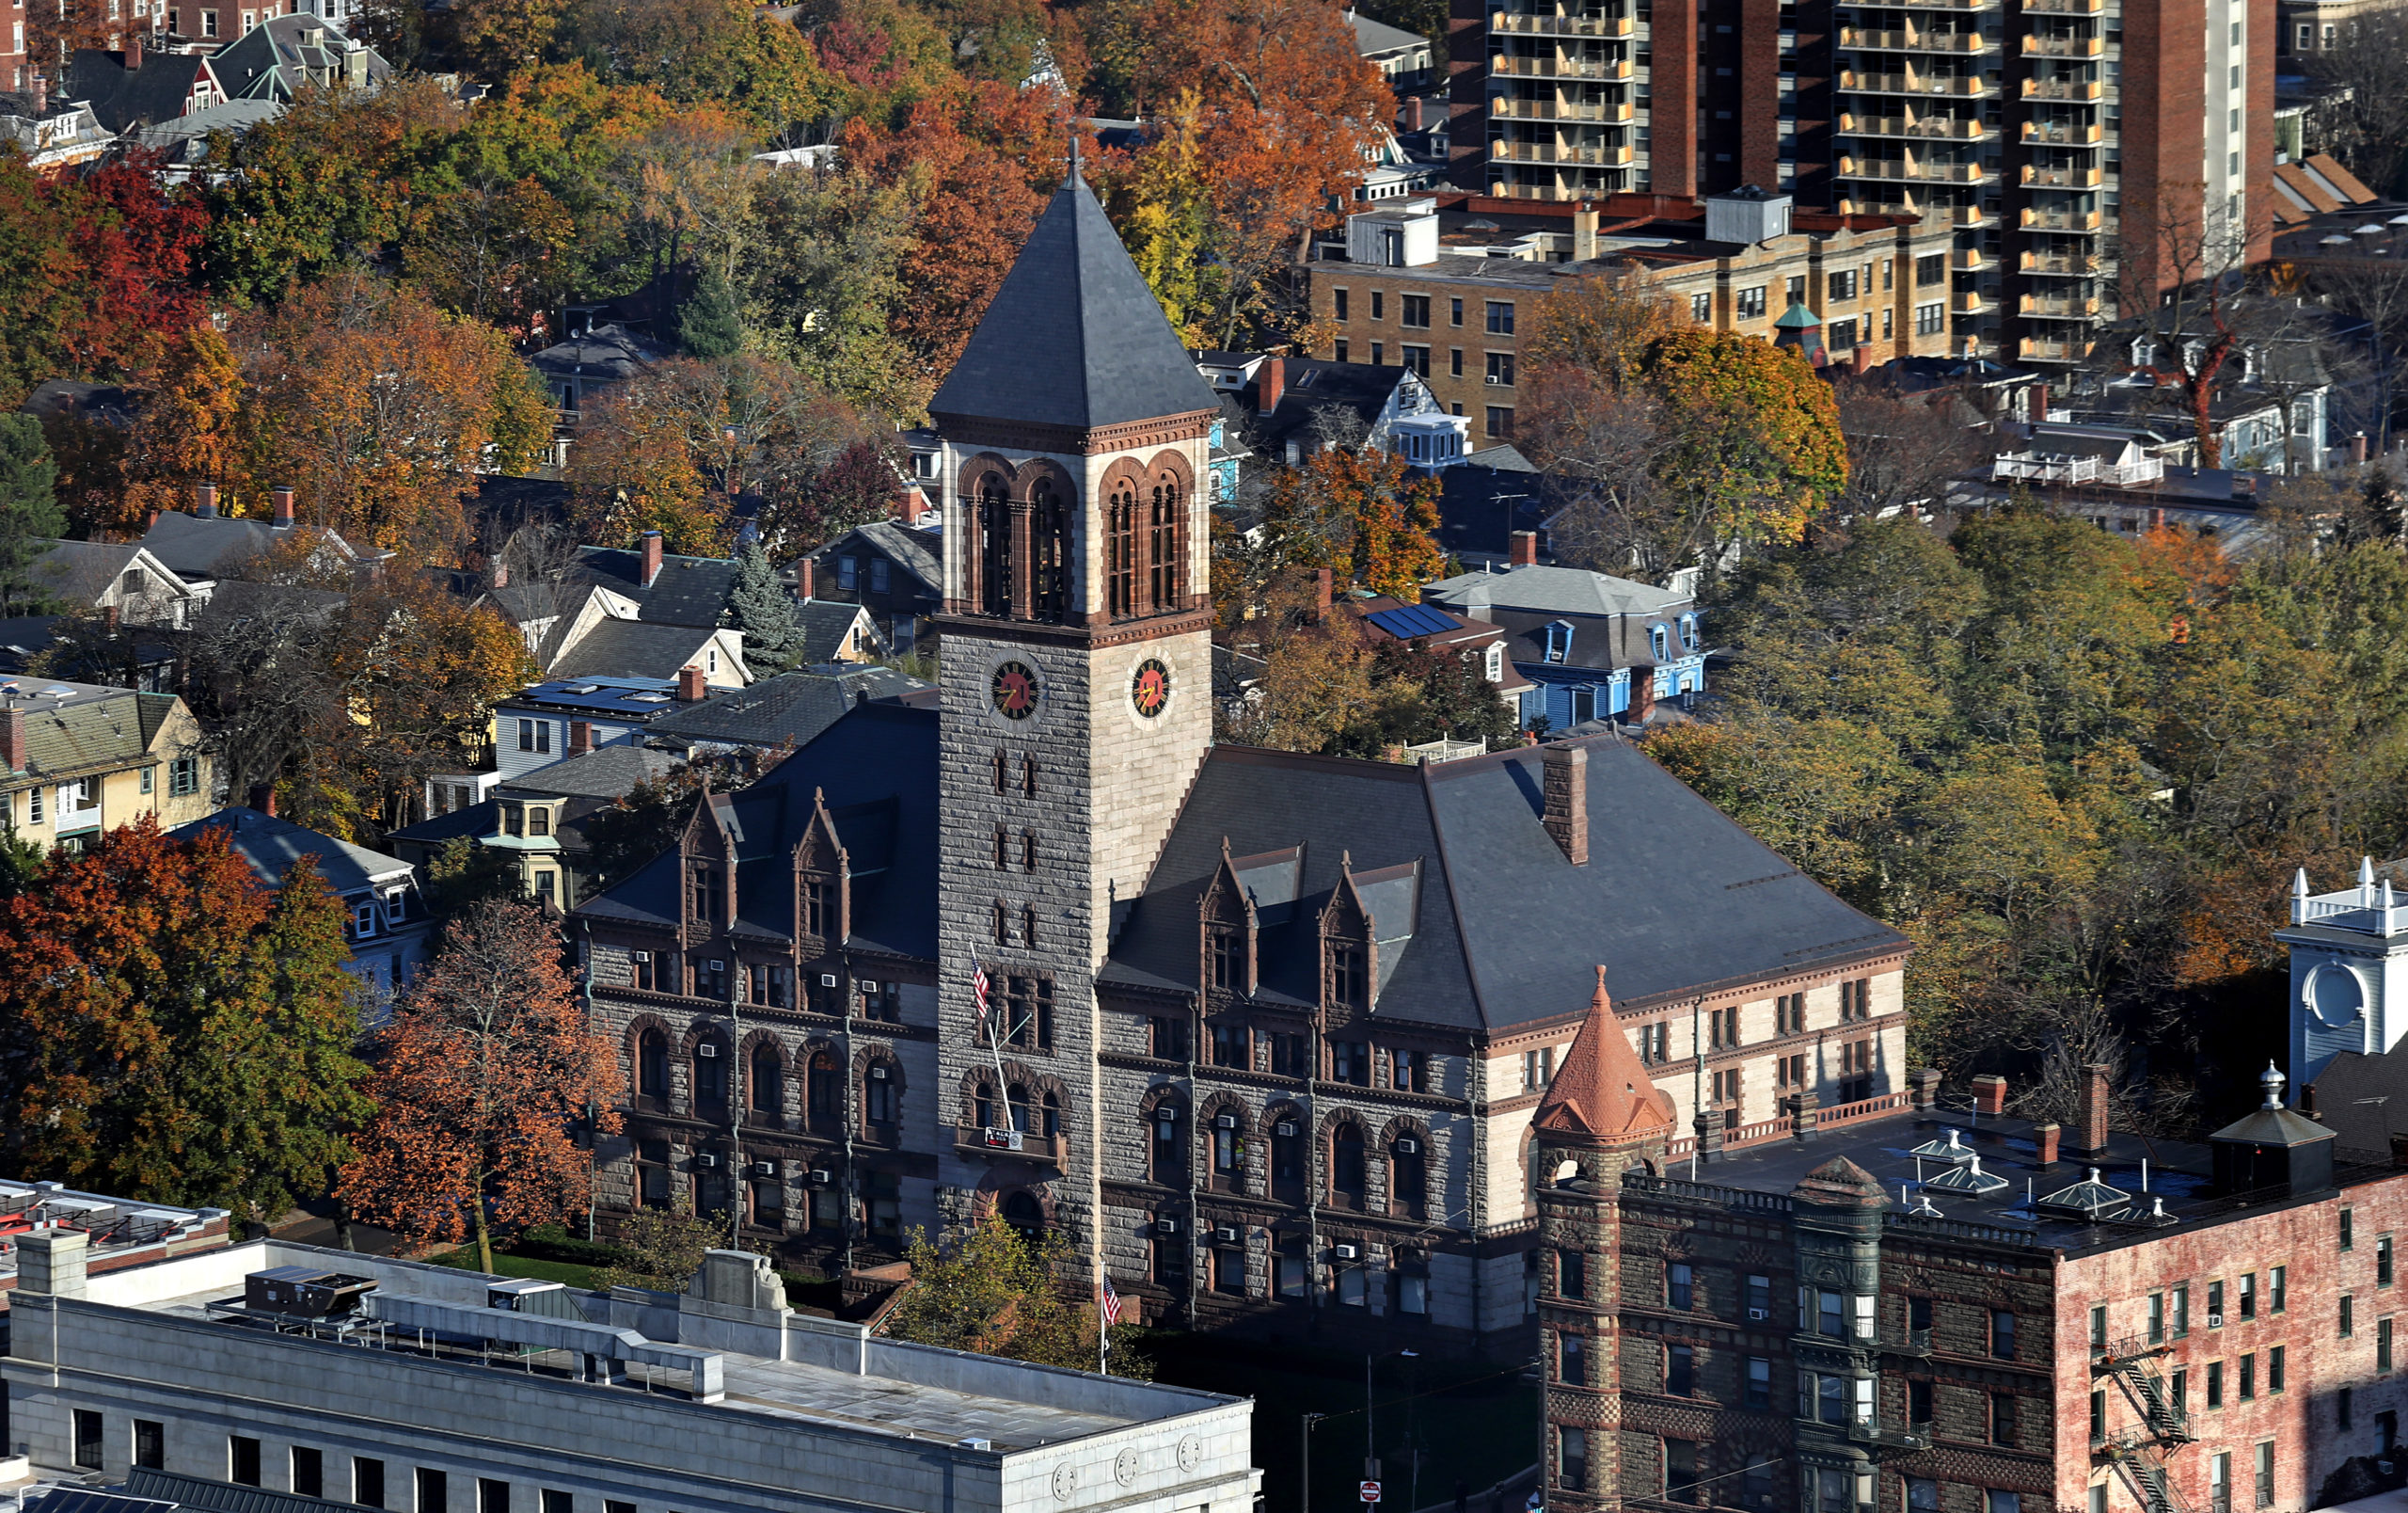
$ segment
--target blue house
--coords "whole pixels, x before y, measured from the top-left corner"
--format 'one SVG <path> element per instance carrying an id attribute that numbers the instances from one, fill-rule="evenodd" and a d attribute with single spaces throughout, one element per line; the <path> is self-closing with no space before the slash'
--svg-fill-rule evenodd
<path id="1" fill-rule="evenodd" d="M 1705 688 L 1704 648 L 1697 608 L 1691 596 L 1584 569 L 1528 565 L 1501 572 L 1472 572 L 1427 585 L 1422 599 L 1495 625 L 1505 632 L 1506 655 L 1532 687 L 1522 695 L 1521 722 L 1525 727 L 1560 732 L 1592 720 L 1620 716 L 1641 721 L 1659 704 L 1676 700 L 1686 707 Z"/>

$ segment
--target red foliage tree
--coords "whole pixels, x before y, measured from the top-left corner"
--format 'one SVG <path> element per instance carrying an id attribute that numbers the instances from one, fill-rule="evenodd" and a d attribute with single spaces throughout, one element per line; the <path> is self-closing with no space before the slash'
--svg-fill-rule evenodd
<path id="1" fill-rule="evenodd" d="M 356 1216 L 392 1228 L 407 1244 L 453 1243 L 473 1235 L 482 1269 L 492 1269 L 492 1224 L 521 1227 L 556 1220 L 585 1205 L 591 1168 L 572 1128 L 591 1108 L 595 1134 L 615 1133 L 621 1079 L 610 1042 L 590 1031 L 561 963 L 562 938 L 537 907 L 517 901 L 486 900 L 452 923 L 440 950 L 400 1003 L 377 1044 L 379 1113 L 359 1139 L 360 1156 L 345 1171 L 338 1193 Z"/>

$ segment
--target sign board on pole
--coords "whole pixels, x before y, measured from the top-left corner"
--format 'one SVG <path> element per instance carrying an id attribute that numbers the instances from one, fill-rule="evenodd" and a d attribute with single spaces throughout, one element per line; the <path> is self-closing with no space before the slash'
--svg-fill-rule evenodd
<path id="1" fill-rule="evenodd" d="M 1376 1505 L 1381 1499 L 1381 1483 L 1374 1480 L 1365 1480 L 1359 1483 L 1359 1493 L 1361 1502 L 1367 1505 Z"/>

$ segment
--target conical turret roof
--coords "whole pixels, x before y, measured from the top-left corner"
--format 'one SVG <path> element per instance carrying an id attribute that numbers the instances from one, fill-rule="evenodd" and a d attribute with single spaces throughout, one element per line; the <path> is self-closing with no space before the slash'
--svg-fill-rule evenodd
<path id="1" fill-rule="evenodd" d="M 959 358 L 928 406 L 939 425 L 964 420 L 1089 429 L 1216 409 L 1217 400 L 1118 239 L 1092 192 L 1074 169 L 1038 220 Z"/>
<path id="2" fill-rule="evenodd" d="M 1605 969 L 1601 964 L 1588 1014 L 1533 1117 L 1535 1128 L 1608 1140 L 1671 1132 L 1676 1115 L 1670 1098 L 1656 1087 L 1614 1014 L 1605 984 Z"/>

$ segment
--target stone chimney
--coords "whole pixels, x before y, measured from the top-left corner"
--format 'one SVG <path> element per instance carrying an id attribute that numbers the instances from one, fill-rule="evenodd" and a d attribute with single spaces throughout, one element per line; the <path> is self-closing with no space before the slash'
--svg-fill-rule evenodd
<path id="1" fill-rule="evenodd" d="M 215 484 L 205 483 L 195 486 L 195 515 L 201 518 L 214 518 L 217 515 L 217 489 Z"/>
<path id="2" fill-rule="evenodd" d="M 705 671 L 698 665 L 689 664 L 681 669 L 678 675 L 676 697 L 682 702 L 699 702 L 708 696 L 708 685 Z"/>
<path id="3" fill-rule="evenodd" d="M 0 759 L 4 759 L 11 772 L 21 773 L 26 772 L 25 715 L 23 709 L 11 702 L 0 708 Z"/>
<path id="4" fill-rule="evenodd" d="M 2109 1139 L 2110 1066 L 2094 1062 L 2083 1067 L 2078 1104 L 2079 1127 L 2075 1132 L 2075 1148 L 2069 1153 L 2075 1160 L 2095 1163 L 2106 1159 Z"/>
<path id="5" fill-rule="evenodd" d="M 1537 565 L 1538 553 L 1538 533 L 1533 530 L 1515 530 L 1509 534 L 1509 565 L 1515 567 Z"/>
<path id="6" fill-rule="evenodd" d="M 1572 260 L 1576 263 L 1594 260 L 1597 255 L 1597 239 L 1599 213 L 1592 202 L 1584 199 L 1575 205 L 1572 216 L 1573 246 Z"/>
<path id="7" fill-rule="evenodd" d="M 1285 381 L 1284 358 L 1275 356 L 1264 358 L 1257 371 L 1258 405 L 1259 413 L 1267 416 L 1275 411 L 1284 394 Z"/>
<path id="8" fill-rule="evenodd" d="M 1589 860 L 1589 825 L 1586 783 L 1587 751 L 1577 746 L 1549 745 L 1542 749 L 1543 827 L 1574 866 L 1586 866 Z"/>
<path id="9" fill-rule="evenodd" d="M 651 587 L 661 569 L 663 559 L 663 535 L 658 530 L 648 530 L 642 534 L 640 544 L 642 558 L 641 586 L 647 588 Z"/>
<path id="10" fill-rule="evenodd" d="M 2007 1092 L 2007 1080 L 2002 1075 L 1993 1074 L 1976 1076 L 1972 1081 L 1976 1114 L 1999 1116 L 2004 1115 Z"/>
<path id="11" fill-rule="evenodd" d="M 18 1260 L 18 1290 L 29 1294 L 43 1294 L 65 1298 L 83 1298 L 86 1294 L 88 1256 L 88 1236 L 82 1231 L 62 1227 L 20 1234 L 15 1241 Z"/>
<path id="12" fill-rule="evenodd" d="M 273 511 L 271 523 L 273 530 L 289 533 L 295 525 L 295 491 L 292 486 L 277 486 L 272 490 Z"/>
<path id="13" fill-rule="evenodd" d="M 813 601 L 816 590 L 816 563 L 814 558 L 807 555 L 798 561 L 796 567 L 796 594 L 800 602 L 808 603 Z"/>
<path id="14" fill-rule="evenodd" d="M 251 787 L 248 791 L 248 806 L 262 815 L 273 818 L 277 815 L 276 790 L 273 784 L 259 784 Z"/>
<path id="15" fill-rule="evenodd" d="M 585 721 L 571 721 L 568 725 L 566 755 L 573 756 L 588 755 L 594 748 L 592 723 Z"/>
<path id="16" fill-rule="evenodd" d="M 1913 1072 L 1909 1078 L 1913 1108 L 1928 1111 L 1937 1108 L 1941 1075 L 1938 1068 L 1923 1068 Z"/>

